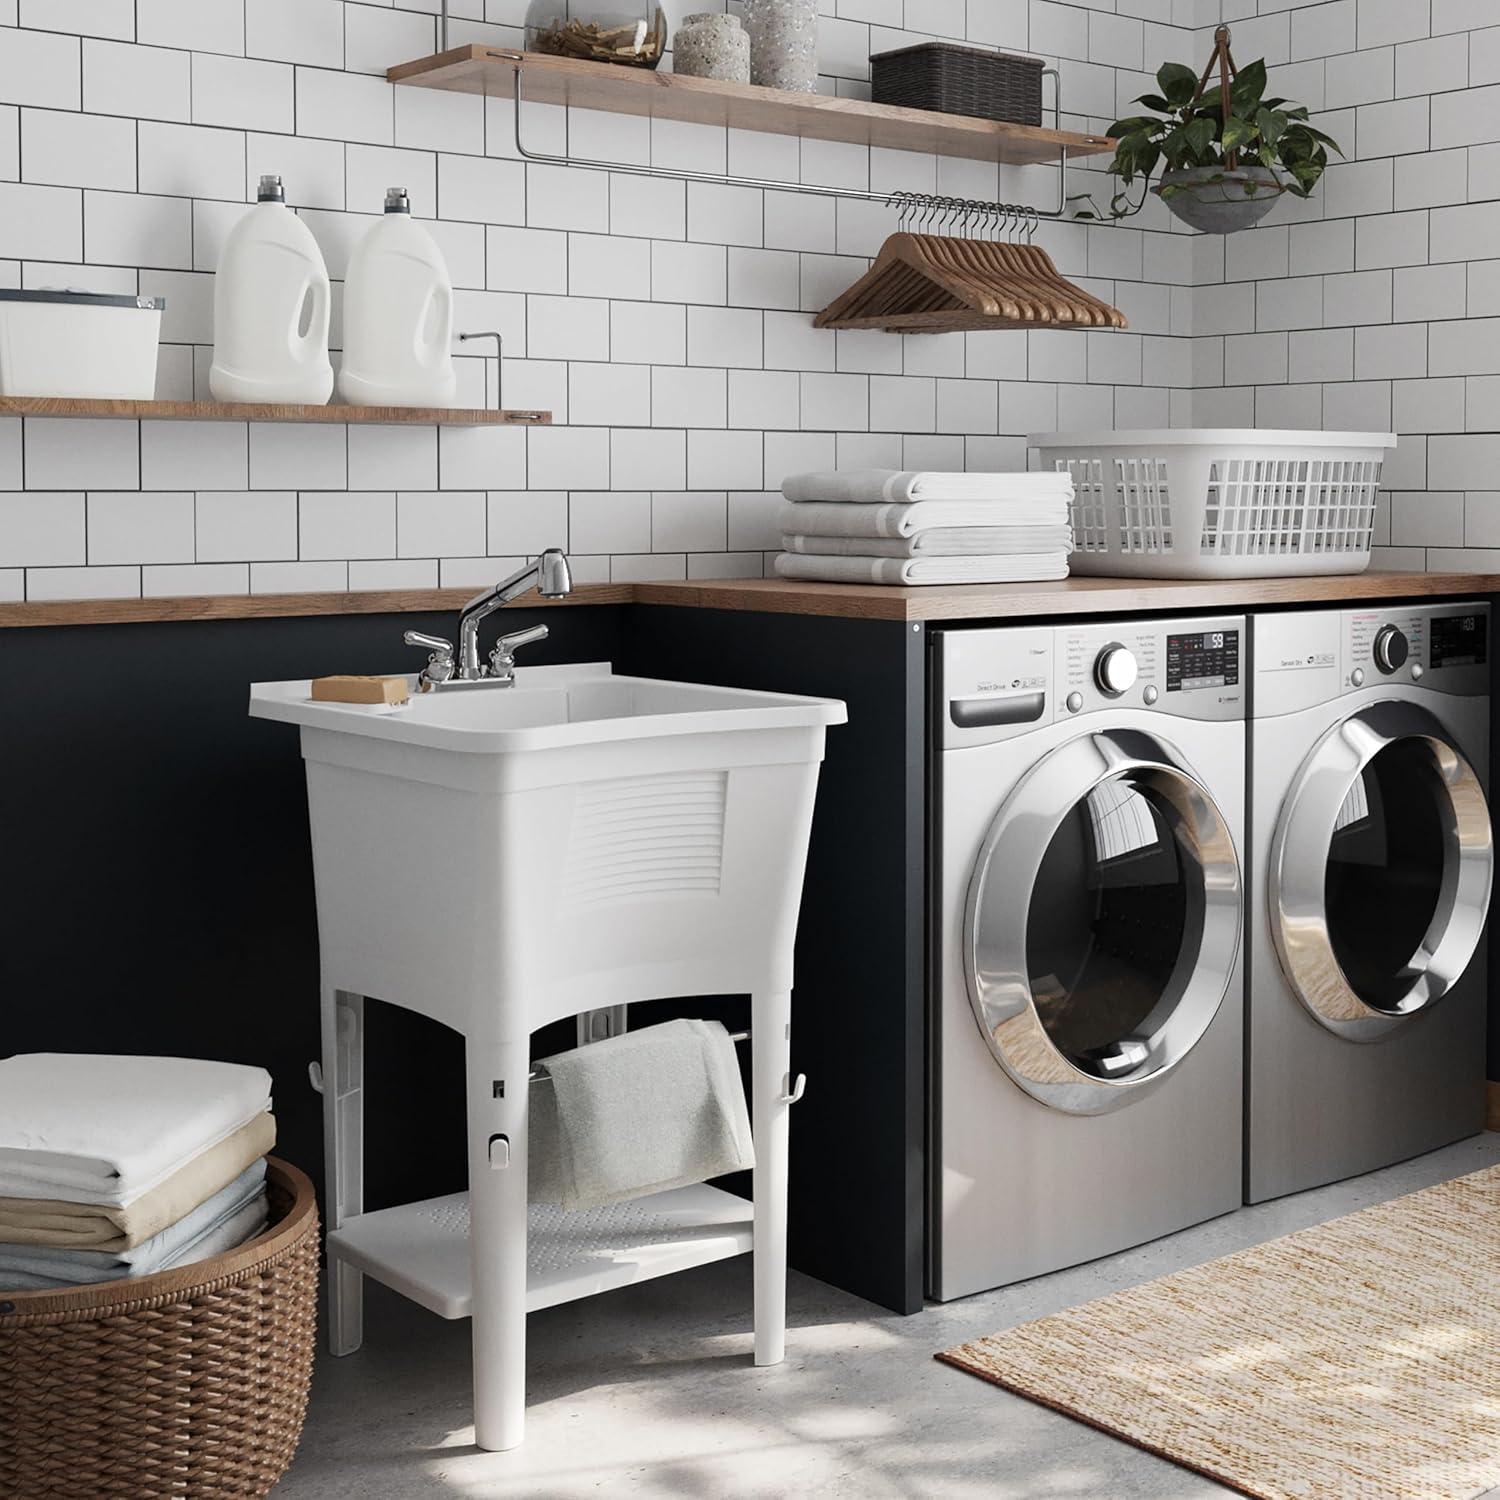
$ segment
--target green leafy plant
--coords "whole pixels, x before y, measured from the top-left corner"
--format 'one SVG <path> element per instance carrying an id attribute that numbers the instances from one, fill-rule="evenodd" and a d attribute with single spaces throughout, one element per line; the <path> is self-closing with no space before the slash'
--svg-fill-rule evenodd
<path id="1" fill-rule="evenodd" d="M 1220 182 L 1234 169 L 1260 165 L 1280 177 L 1276 188 L 1262 188 L 1253 178 L 1243 183 L 1243 191 L 1252 197 L 1257 191 L 1288 191 L 1305 199 L 1326 169 L 1329 149 L 1343 154 L 1336 141 L 1312 125 L 1308 108 L 1281 98 L 1266 98 L 1267 72 L 1263 59 L 1242 68 L 1231 82 L 1227 115 L 1220 85 L 1198 94 L 1199 76 L 1191 67 L 1178 63 L 1165 63 L 1155 75 L 1160 92 L 1146 94 L 1133 101 L 1156 113 L 1124 117 L 1109 128 L 1118 145 L 1108 170 L 1120 179 L 1123 188 L 1110 201 L 1109 216 L 1120 219 L 1138 211 L 1146 198 L 1132 204 L 1128 190 L 1138 177 L 1147 185 L 1158 164 L 1168 173 L 1203 167 L 1219 167 L 1223 171 L 1207 181 Z M 1164 182 L 1156 189 L 1163 200 L 1192 189 L 1187 185 Z M 1098 217 L 1091 207 L 1079 211 L 1077 217 Z"/>

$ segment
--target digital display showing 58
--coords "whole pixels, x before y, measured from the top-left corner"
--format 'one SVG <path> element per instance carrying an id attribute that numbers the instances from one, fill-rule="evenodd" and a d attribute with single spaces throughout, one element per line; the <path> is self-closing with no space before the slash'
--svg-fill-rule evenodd
<path id="1" fill-rule="evenodd" d="M 1166 686 L 1167 692 L 1236 686 L 1239 681 L 1239 631 L 1206 631 L 1194 634 L 1168 635 L 1167 642 Z"/>

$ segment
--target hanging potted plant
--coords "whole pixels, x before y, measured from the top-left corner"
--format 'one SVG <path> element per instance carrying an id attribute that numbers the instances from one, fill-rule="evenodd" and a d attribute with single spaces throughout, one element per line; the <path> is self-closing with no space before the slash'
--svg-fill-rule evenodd
<path id="1" fill-rule="evenodd" d="M 1154 190 L 1179 219 L 1204 232 L 1226 234 L 1249 228 L 1267 214 L 1284 191 L 1307 198 L 1328 165 L 1328 150 L 1343 154 L 1336 141 L 1311 125 L 1308 108 L 1280 98 L 1266 98 L 1267 72 L 1263 59 L 1237 70 L 1229 50 L 1229 28 L 1222 26 L 1216 30 L 1214 53 L 1201 76 L 1185 64 L 1167 63 L 1156 73 L 1160 94 L 1145 94 L 1135 101 L 1156 113 L 1120 119 L 1109 128 L 1118 145 L 1109 169 L 1123 184 L 1110 203 L 1109 217 L 1121 219 L 1139 211 L 1146 195 L 1132 203 L 1129 190 L 1138 177 L 1147 187 L 1158 164 L 1164 169 Z M 1220 81 L 1210 89 L 1207 84 L 1217 70 Z M 1098 217 L 1086 207 L 1078 217 Z"/>

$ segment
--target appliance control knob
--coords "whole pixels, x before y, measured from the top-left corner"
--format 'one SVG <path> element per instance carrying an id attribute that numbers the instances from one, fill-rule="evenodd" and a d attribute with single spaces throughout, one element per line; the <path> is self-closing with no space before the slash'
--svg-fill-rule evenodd
<path id="1" fill-rule="evenodd" d="M 1068 695 L 1065 701 L 1065 705 L 1070 713 L 1076 713 L 1082 710 L 1083 704 L 1083 698 L 1081 694 L 1075 691 Z"/>
<path id="2" fill-rule="evenodd" d="M 1153 685 L 1147 685 L 1143 692 L 1143 700 L 1147 705 L 1151 705 L 1155 704 L 1158 698 L 1158 689 Z"/>
<path id="3" fill-rule="evenodd" d="M 1387 625 L 1379 630 L 1373 643 L 1373 656 L 1375 664 L 1382 673 L 1388 675 L 1397 671 L 1406 663 L 1409 653 L 1409 643 L 1405 634 L 1398 627 Z"/>
<path id="4" fill-rule="evenodd" d="M 1106 696 L 1117 699 L 1134 686 L 1138 676 L 1138 666 L 1135 656 L 1126 646 L 1113 644 L 1101 650 L 1094 663 L 1094 673 L 1097 685 Z"/>
<path id="5" fill-rule="evenodd" d="M 1411 667 L 1411 676 L 1413 681 L 1420 680 L 1424 674 L 1424 669 L 1420 663 L 1413 663 Z"/>
<path id="6" fill-rule="evenodd" d="M 1363 685 L 1365 679 L 1365 675 L 1362 669 L 1357 668 L 1352 671 L 1350 679 L 1352 686 L 1357 688 Z"/>

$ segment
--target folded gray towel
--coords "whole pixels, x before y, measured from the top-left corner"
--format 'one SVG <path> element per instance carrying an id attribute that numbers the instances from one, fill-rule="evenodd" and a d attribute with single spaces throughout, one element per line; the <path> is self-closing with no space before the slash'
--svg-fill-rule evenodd
<path id="1" fill-rule="evenodd" d="M 630 1032 L 543 1060 L 552 1082 L 533 1086 L 530 1103 L 529 1196 L 535 1202 L 560 1202 L 568 1211 L 592 1208 L 695 1183 L 754 1165 L 749 1119 L 733 1041 L 718 1022 L 679 1020 Z"/>

